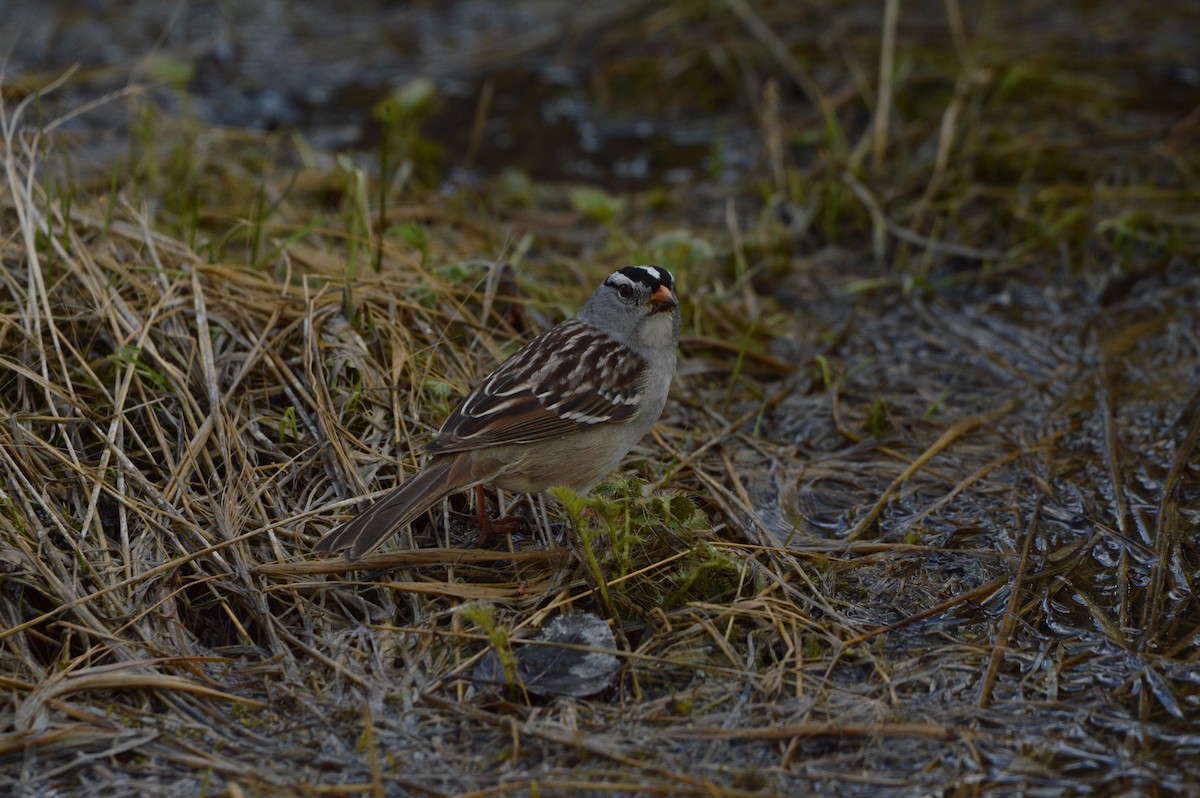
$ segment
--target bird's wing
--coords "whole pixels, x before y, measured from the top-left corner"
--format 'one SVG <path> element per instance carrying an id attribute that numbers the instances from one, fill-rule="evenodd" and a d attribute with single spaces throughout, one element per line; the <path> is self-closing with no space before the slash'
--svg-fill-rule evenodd
<path id="1" fill-rule="evenodd" d="M 577 319 L 569 319 L 527 343 L 471 391 L 450 415 L 426 450 L 437 454 L 562 437 L 604 423 L 625 421 L 634 414 L 641 399 L 642 374 L 647 365 L 642 359 L 619 342 Z"/>

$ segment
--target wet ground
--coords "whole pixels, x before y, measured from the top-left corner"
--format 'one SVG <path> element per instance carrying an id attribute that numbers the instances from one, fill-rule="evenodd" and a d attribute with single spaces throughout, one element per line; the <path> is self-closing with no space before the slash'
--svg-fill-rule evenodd
<path id="1" fill-rule="evenodd" d="M 3 38 L 9 77 L 43 85 L 73 64 L 81 74 L 53 101 L 68 106 L 139 80 L 185 89 L 187 100 L 169 87 L 153 91 L 161 104 L 215 124 L 269 130 L 294 127 L 320 149 L 374 148 L 380 139 L 380 123 L 371 111 L 385 97 L 419 79 L 432 81 L 437 98 L 422 131 L 447 152 L 447 179 L 465 180 L 515 167 L 537 179 L 570 179 L 623 187 L 643 187 L 655 181 L 681 182 L 701 176 L 720 124 L 733 140 L 746 135 L 741 122 L 715 108 L 680 115 L 680 109 L 627 102 L 628 97 L 598 96 L 590 82 L 601 52 L 622 50 L 615 22 L 650 11 L 653 4 L 627 0 L 588 7 L 556 0 L 522 0 L 500 3 L 472 0 L 442 4 L 367 2 L 333 5 L 282 0 L 171 4 L 147 0 L 108 5 L 71 1 L 12 0 L 6 4 Z M 613 82 L 632 92 L 654 75 L 644 66 L 645 74 L 616 75 Z M 111 124 L 103 113 L 80 124 Z M 487 120 L 476 130 L 477 113 Z"/>
<path id="2" fill-rule="evenodd" d="M 761 423 L 768 460 L 730 450 L 729 458 L 743 468 L 710 472 L 709 486 L 740 478 L 752 503 L 742 507 L 745 526 L 761 529 L 762 540 L 830 551 L 818 541 L 854 538 L 918 546 L 911 553 L 889 550 L 875 567 L 841 574 L 836 581 L 860 596 L 848 613 L 875 625 L 904 624 L 889 641 L 887 657 L 911 658 L 912 672 L 891 686 L 915 707 L 930 694 L 941 694 L 929 717 L 965 712 L 993 731 L 1040 749 L 1048 736 L 1071 744 L 1041 749 L 1056 789 L 1073 790 L 1091 769 L 1130 767 L 1118 789 L 1188 791 L 1196 784 L 1197 773 L 1175 771 L 1180 752 L 1200 753 L 1196 727 L 1200 668 L 1175 654 L 1194 645 L 1200 614 L 1194 590 L 1200 571 L 1200 279 L 1195 263 L 1183 258 L 1141 275 L 1068 280 L 1052 285 L 1029 285 L 1028 275 L 1001 277 L 921 298 L 875 294 L 853 310 L 825 295 L 858 279 L 852 263 L 815 263 L 788 287 L 806 327 L 839 330 L 835 345 L 815 348 L 846 378 L 834 390 L 788 391 Z M 986 647 L 1000 636 L 1007 648 L 993 682 L 977 680 L 989 663 L 959 671 L 933 652 L 950 640 Z M 885 408 L 879 437 L 854 444 L 880 405 Z M 898 481 L 909 465 L 931 451 L 933 455 L 918 472 Z M 942 613 L 924 619 L 922 612 L 945 603 Z"/>

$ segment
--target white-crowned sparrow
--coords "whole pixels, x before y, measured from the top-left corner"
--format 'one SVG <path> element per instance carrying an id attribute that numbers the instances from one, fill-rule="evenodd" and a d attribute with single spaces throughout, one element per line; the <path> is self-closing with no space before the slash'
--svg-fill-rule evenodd
<path id="1" fill-rule="evenodd" d="M 345 551 L 349 560 L 359 559 L 451 493 L 476 487 L 482 532 L 489 531 L 482 493 L 485 483 L 525 494 L 563 485 L 585 493 L 607 476 L 661 415 L 676 365 L 680 318 L 673 277 L 665 268 L 633 265 L 610 275 L 575 316 L 536 336 L 485 378 L 459 403 L 426 449 L 430 456 L 420 471 L 364 512 L 327 534 L 315 545 L 318 553 Z"/>

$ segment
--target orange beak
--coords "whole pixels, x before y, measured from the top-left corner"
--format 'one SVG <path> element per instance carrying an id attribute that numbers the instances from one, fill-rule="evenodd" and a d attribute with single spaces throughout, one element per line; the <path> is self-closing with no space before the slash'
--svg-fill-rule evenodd
<path id="1" fill-rule="evenodd" d="M 647 304 L 651 307 L 650 315 L 656 314 L 660 312 L 674 311 L 678 307 L 678 303 L 671 290 L 665 285 L 660 285 L 651 297 Z"/>

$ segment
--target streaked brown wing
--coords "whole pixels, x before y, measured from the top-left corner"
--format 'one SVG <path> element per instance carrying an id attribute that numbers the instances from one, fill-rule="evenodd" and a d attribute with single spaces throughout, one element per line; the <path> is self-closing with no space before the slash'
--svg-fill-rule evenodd
<path id="1" fill-rule="evenodd" d="M 641 398 L 638 392 L 645 363 L 621 344 L 583 322 L 571 318 L 530 341 L 472 390 L 450 415 L 426 450 L 431 453 L 445 453 L 490 446 L 529 442 L 562 436 L 599 423 L 623 421 L 633 415 Z"/>

